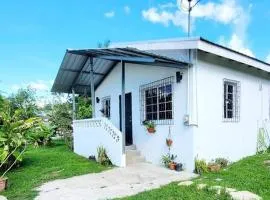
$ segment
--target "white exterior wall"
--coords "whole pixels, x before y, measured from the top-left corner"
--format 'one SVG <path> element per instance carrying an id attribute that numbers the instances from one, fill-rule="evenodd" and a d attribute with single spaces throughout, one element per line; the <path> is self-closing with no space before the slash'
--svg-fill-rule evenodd
<path id="1" fill-rule="evenodd" d="M 251 155 L 256 152 L 257 130 L 257 121 L 261 119 L 269 119 L 269 80 L 265 79 L 258 75 L 259 71 L 246 73 L 247 67 L 243 65 L 213 56 L 200 53 L 197 67 L 197 71 L 198 121 L 198 126 L 194 132 L 194 153 L 198 155 L 199 158 L 210 160 L 219 157 L 225 157 L 232 161 L 235 161 L 245 156 Z M 240 122 L 223 122 L 222 114 L 223 114 L 223 78 L 239 81 L 241 86 L 240 93 Z M 246 69 L 241 71 L 236 69 L 241 69 L 241 67 Z M 262 91 L 260 91 L 260 85 L 262 82 Z"/>
<path id="2" fill-rule="evenodd" d="M 139 88 L 141 85 L 153 82 L 171 76 L 175 76 L 176 71 L 182 71 L 178 69 L 162 67 L 138 65 L 132 64 L 126 64 L 126 93 L 132 92 L 132 115 L 133 137 L 133 142 L 141 153 L 147 160 L 155 164 L 161 164 L 161 156 L 168 153 L 168 148 L 166 144 L 166 138 L 168 137 L 169 125 L 157 125 L 155 134 L 149 134 L 140 122 L 140 101 L 139 97 L 140 93 Z M 178 156 L 177 160 L 183 163 L 188 170 L 193 170 L 194 165 L 193 142 L 193 135 L 192 128 L 188 127 L 183 124 L 183 118 L 186 113 L 187 75 L 186 71 L 182 70 L 183 74 L 183 80 L 179 83 L 175 83 L 173 93 L 174 121 L 174 125 L 171 125 L 171 134 L 173 141 L 173 145 L 170 152 Z M 111 100 L 111 120 L 114 125 L 119 128 L 119 96 L 121 93 L 121 66 L 117 65 L 105 79 L 96 91 L 96 97 L 100 97 L 100 103 L 96 105 L 96 118 L 101 116 L 102 98 L 105 97 L 110 96 Z"/>
<path id="3" fill-rule="evenodd" d="M 96 119 L 74 120 L 73 123 L 74 152 L 78 154 L 87 158 L 90 156 L 94 156 L 98 159 L 97 150 L 98 147 L 103 146 L 106 150 L 109 157 L 111 161 L 114 165 L 123 167 L 126 166 L 125 157 L 122 146 L 122 133 L 118 129 L 114 127 L 110 121 L 105 118 L 94 118 Z"/>

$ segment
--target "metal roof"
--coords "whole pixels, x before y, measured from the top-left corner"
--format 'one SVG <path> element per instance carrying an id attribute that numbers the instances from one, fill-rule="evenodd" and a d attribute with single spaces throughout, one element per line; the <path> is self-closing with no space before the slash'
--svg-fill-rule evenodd
<path id="1" fill-rule="evenodd" d="M 76 94 L 81 94 L 90 93 L 90 58 L 93 58 L 94 84 L 96 89 L 99 85 L 110 72 L 116 64 L 122 61 L 126 63 L 130 63 L 148 65 L 182 68 L 186 67 L 188 64 L 187 62 L 164 56 L 152 52 L 143 51 L 133 48 L 125 47 L 127 48 L 113 48 L 93 49 L 71 50 L 67 50 L 64 57 L 55 80 L 52 88 L 52 92 L 65 93 L 71 93 L 73 87 Z"/>

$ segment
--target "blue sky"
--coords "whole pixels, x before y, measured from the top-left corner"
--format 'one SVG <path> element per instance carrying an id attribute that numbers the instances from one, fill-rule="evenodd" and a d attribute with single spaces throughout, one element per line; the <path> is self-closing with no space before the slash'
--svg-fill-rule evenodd
<path id="1" fill-rule="evenodd" d="M 87 48 L 96 47 L 98 42 L 109 39 L 113 42 L 173 38 L 186 36 L 186 15 L 181 7 L 185 7 L 185 2 L 161 0 L 101 0 L 97 1 L 93 0 L 48 0 L 44 1 L 28 0 L 22 1 L 18 0 L 0 1 L 0 4 L 0 77 L 0 90 L 10 93 L 15 91 L 19 87 L 25 87 L 29 85 L 43 92 L 49 90 L 54 79 L 66 49 L 71 48 Z M 270 59 L 270 25 L 270 0 L 201 0 L 199 6 L 193 10 L 193 21 L 192 32 L 193 36 L 202 36 L 208 39 L 257 57 L 264 60 Z"/>

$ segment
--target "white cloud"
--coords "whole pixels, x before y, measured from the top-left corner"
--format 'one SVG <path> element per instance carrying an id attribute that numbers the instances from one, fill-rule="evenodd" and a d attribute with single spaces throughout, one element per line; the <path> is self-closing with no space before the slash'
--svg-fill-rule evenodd
<path id="1" fill-rule="evenodd" d="M 10 87 L 12 92 L 16 92 L 21 88 L 25 89 L 25 88 L 29 87 L 35 90 L 36 92 L 37 102 L 36 102 L 38 107 L 44 107 L 46 104 L 54 102 L 53 101 L 53 97 L 50 92 L 50 88 L 52 87 L 54 81 L 52 80 L 38 80 L 36 81 L 32 81 L 27 83 L 15 84 L 14 84 Z"/>
<path id="2" fill-rule="evenodd" d="M 143 10 L 142 13 L 143 18 L 153 23 L 159 23 L 164 25 L 165 26 L 169 26 L 170 23 L 178 27 L 180 27 L 186 31 L 187 31 L 187 22 L 186 13 L 184 13 L 179 10 L 175 11 L 176 12 L 167 11 L 167 10 L 154 7 L 151 8 L 147 10 Z"/>
<path id="3" fill-rule="evenodd" d="M 27 83 L 15 84 L 12 85 L 11 88 L 12 91 L 15 92 L 19 89 L 21 88 L 25 88 L 29 87 L 37 91 L 38 92 L 40 92 L 49 91 L 50 89 L 53 84 L 53 80 L 46 81 L 44 80 L 38 80 L 36 81 L 32 81 Z"/>
<path id="4" fill-rule="evenodd" d="M 248 48 L 247 41 L 247 29 L 249 25 L 250 17 L 250 12 L 252 7 L 251 3 L 248 8 L 249 9 L 244 9 L 237 0 L 221 0 L 217 2 L 212 2 L 212 1 L 205 3 L 201 2 L 194 7 L 192 11 L 192 19 L 193 25 L 197 19 L 204 19 L 213 21 L 222 24 L 226 25 L 231 26 L 232 30 L 232 35 L 226 40 L 223 36 L 222 40 L 222 44 L 250 56 L 254 56 L 253 52 Z M 144 19 L 153 23 L 158 23 L 168 27 L 171 24 L 175 26 L 180 28 L 186 32 L 188 31 L 187 25 L 188 21 L 187 20 L 188 0 L 177 0 L 175 4 L 175 9 L 172 10 L 173 6 L 172 3 L 161 5 L 157 7 L 152 7 L 146 10 L 142 10 L 142 15 Z M 191 27 L 192 30 L 195 27 Z"/>
<path id="5" fill-rule="evenodd" d="M 131 10 L 129 6 L 125 6 L 124 8 L 124 12 L 127 14 L 130 14 Z"/>
<path id="6" fill-rule="evenodd" d="M 111 11 L 104 13 L 104 16 L 107 18 L 113 18 L 115 16 L 115 12 L 114 11 Z"/>
<path id="7" fill-rule="evenodd" d="M 168 3 L 164 4 L 159 4 L 159 7 L 162 9 L 170 8 L 174 8 L 178 6 L 171 2 Z"/>
<path id="8" fill-rule="evenodd" d="M 266 58 L 266 62 L 270 64 L 270 52 Z"/>
<path id="9" fill-rule="evenodd" d="M 198 18 L 203 18 L 215 21 L 224 24 L 236 24 L 240 25 L 239 21 L 243 21 L 241 19 L 245 13 L 244 9 L 239 5 L 238 5 L 236 0 L 223 0 L 218 3 L 208 2 L 204 4 L 202 3 L 197 4 L 197 6 L 193 8 L 192 12 L 192 16 L 193 20 L 200 19 Z M 151 22 L 156 23 L 160 23 L 167 26 L 171 23 L 176 26 L 180 27 L 187 31 L 186 25 L 187 23 L 187 19 L 188 1 L 186 0 L 180 1 L 182 0 L 177 0 L 176 3 L 175 8 L 177 8 L 172 11 L 167 8 L 173 8 L 173 4 L 169 3 L 160 5 L 157 7 L 153 7 L 142 11 L 143 18 Z"/>
<path id="10" fill-rule="evenodd" d="M 234 33 L 228 41 L 226 41 L 224 37 L 220 37 L 219 42 L 221 45 L 226 46 L 241 53 L 245 54 L 252 57 L 256 57 L 255 56 L 251 49 L 246 46 L 243 39 L 239 38 L 239 36 L 238 35 Z"/>

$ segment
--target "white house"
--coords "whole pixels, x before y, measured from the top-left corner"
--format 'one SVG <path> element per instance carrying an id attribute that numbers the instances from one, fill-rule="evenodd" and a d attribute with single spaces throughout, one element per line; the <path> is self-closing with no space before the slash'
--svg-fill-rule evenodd
<path id="1" fill-rule="evenodd" d="M 270 65 L 260 60 L 245 55 L 201 38 L 192 38 L 188 39 L 174 39 L 115 44 L 106 49 L 67 50 L 54 84 L 52 91 L 79 94 L 92 94 L 94 118 L 85 120 L 74 120 L 73 124 L 74 132 L 74 151 L 84 156 L 96 155 L 96 148 L 101 145 L 105 146 L 111 159 L 115 165 L 124 166 L 128 163 L 128 150 L 125 146 L 130 145 L 137 150 L 146 161 L 160 165 L 162 156 L 168 153 L 166 138 L 170 137 L 173 141 L 170 153 L 177 154 L 177 161 L 183 163 L 187 170 L 194 170 L 194 158 L 205 159 L 209 161 L 218 157 L 222 157 L 235 161 L 243 157 L 256 153 L 258 129 L 261 121 L 269 119 L 270 87 L 269 75 Z M 152 134 L 148 133 L 143 123 L 144 119 L 152 121 L 156 124 L 156 132 Z"/>

